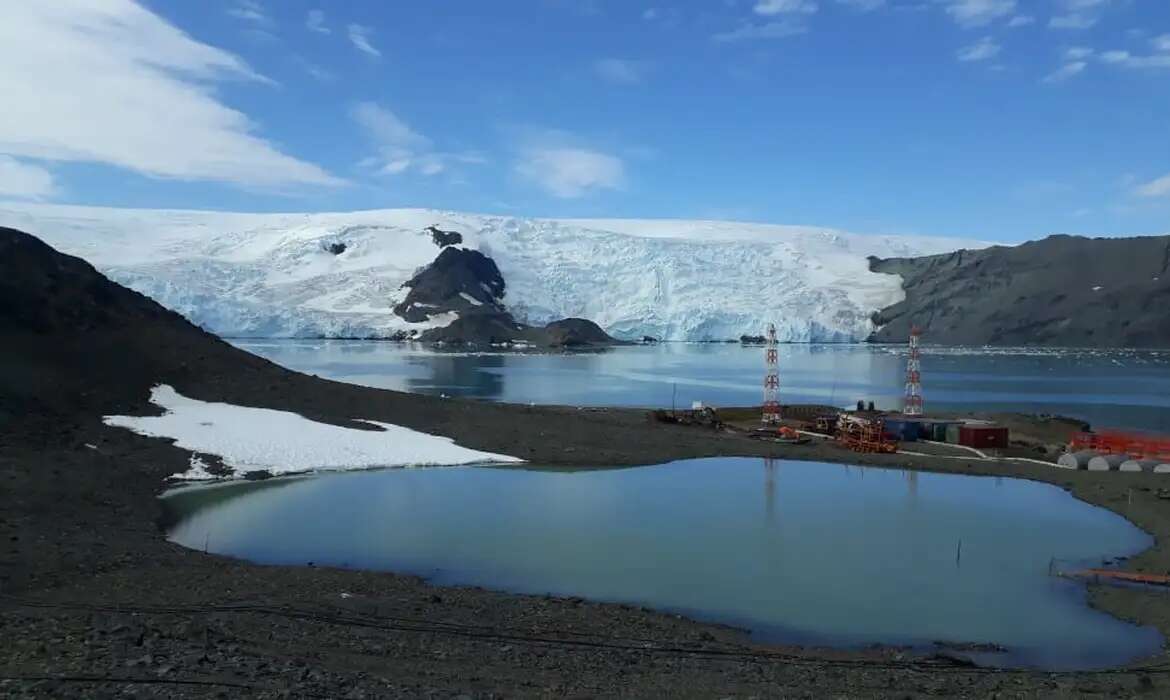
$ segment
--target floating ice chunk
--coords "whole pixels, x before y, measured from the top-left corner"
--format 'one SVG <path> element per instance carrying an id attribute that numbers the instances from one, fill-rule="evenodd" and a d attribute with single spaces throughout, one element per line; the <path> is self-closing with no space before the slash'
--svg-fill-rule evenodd
<path id="1" fill-rule="evenodd" d="M 392 424 L 364 420 L 381 430 L 362 430 L 316 422 L 290 412 L 201 401 L 182 396 L 170 386 L 160 385 L 152 390 L 151 401 L 167 411 L 161 416 L 108 416 L 103 420 L 108 425 L 126 428 L 144 436 L 172 438 L 178 447 L 197 453 L 216 455 L 235 476 L 259 470 L 279 474 L 317 470 L 344 470 L 393 466 L 442 465 L 495 462 L 521 462 L 516 457 L 473 450 L 456 445 L 451 439 L 427 434 Z M 174 477 L 185 479 L 212 479 L 203 461 L 194 453 L 190 462 L 191 469 Z"/>

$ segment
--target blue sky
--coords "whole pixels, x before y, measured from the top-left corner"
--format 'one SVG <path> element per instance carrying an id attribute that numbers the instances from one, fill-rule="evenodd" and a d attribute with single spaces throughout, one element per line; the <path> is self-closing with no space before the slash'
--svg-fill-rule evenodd
<path id="1" fill-rule="evenodd" d="M 831 226 L 862 232 L 919 233 L 1014 241 L 1060 232 L 1112 235 L 1170 232 L 1170 2 L 1163 0 L 717 0 L 687 2 L 576 0 L 402 2 L 63 0 L 15 5 L 0 28 L 0 92 L 9 96 L 0 126 L 0 198 L 118 206 L 271 211 L 343 210 L 411 206 L 534 216 L 714 218 Z"/>

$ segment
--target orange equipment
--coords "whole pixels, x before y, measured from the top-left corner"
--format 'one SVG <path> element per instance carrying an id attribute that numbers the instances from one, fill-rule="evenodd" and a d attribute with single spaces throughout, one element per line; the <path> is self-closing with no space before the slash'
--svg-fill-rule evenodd
<path id="1" fill-rule="evenodd" d="M 1123 454 L 1139 459 L 1161 460 L 1170 462 L 1170 438 L 1166 437 L 1110 430 L 1093 433 L 1079 433 L 1073 436 L 1070 446 L 1071 451 L 1089 450 L 1109 454 Z"/>
<path id="2" fill-rule="evenodd" d="M 839 443 L 851 450 L 864 453 L 894 453 L 897 449 L 897 443 L 889 439 L 885 433 L 884 422 L 881 418 L 856 416 L 841 414 L 839 418 L 836 434 L 836 438 Z"/>

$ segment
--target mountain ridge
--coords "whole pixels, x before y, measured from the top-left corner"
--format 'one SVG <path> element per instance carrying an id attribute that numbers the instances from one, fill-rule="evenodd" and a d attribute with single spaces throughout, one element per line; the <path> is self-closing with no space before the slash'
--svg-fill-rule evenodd
<path id="1" fill-rule="evenodd" d="M 1042 345 L 1090 347 L 1170 348 L 1170 235 L 1127 238 L 1093 238 L 1060 234 L 1012 247 L 1000 246 L 913 258 L 870 259 L 871 270 L 902 276 L 906 298 L 879 311 L 873 319 L 878 328 L 870 339 L 877 342 L 905 342 L 912 324 L 922 327 L 926 342 L 951 345 Z"/>
<path id="2" fill-rule="evenodd" d="M 869 272 L 867 255 L 935 253 L 982 243 L 908 236 L 867 236 L 828 229 L 689 220 L 556 220 L 467 214 L 418 209 L 316 214 L 246 214 L 188 211 L 118 209 L 35 204 L 0 204 L 0 222 L 30 231 L 60 250 L 84 257 L 116 281 L 148 295 L 210 331 L 229 337 L 390 337 L 413 331 L 416 336 L 450 321 L 410 324 L 392 312 L 408 293 L 401 285 L 434 259 L 436 248 L 427 227 L 462 233 L 462 245 L 494 259 L 508 285 L 508 308 L 518 321 L 538 327 L 562 318 L 588 318 L 615 337 L 634 341 L 646 336 L 669 340 L 725 340 L 756 333 L 775 322 L 782 341 L 863 341 L 873 330 L 871 315 L 903 297 L 898 277 Z"/>

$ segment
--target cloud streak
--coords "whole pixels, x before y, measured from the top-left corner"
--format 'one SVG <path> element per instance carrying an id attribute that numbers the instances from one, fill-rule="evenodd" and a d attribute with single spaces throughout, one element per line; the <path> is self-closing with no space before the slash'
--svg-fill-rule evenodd
<path id="1" fill-rule="evenodd" d="M 631 86 L 643 83 L 650 66 L 645 62 L 625 59 L 611 58 L 604 58 L 594 62 L 593 68 L 596 75 L 603 80 L 612 84 Z"/>
<path id="2" fill-rule="evenodd" d="M 446 171 L 452 163 L 477 164 L 487 161 L 475 152 L 443 153 L 435 150 L 431 139 L 414 130 L 392 111 L 374 102 L 362 102 L 353 106 L 349 115 L 365 132 L 377 150 L 378 154 L 364 160 L 362 165 L 376 168 L 379 174 L 396 175 L 415 172 L 429 177 Z"/>
<path id="3" fill-rule="evenodd" d="M 347 35 L 350 42 L 360 51 L 374 58 L 380 58 L 382 54 L 372 43 L 370 38 L 373 33 L 372 28 L 366 26 L 350 23 L 347 28 Z"/>
<path id="4" fill-rule="evenodd" d="M 17 3 L 6 8 L 0 28 L 0 92 L 5 98 L 4 116 L 0 121 L 0 154 L 39 162 L 68 161 L 107 164 L 157 178 L 221 181 L 243 186 L 283 189 L 293 185 L 339 185 L 343 182 L 318 166 L 287 155 L 255 133 L 257 126 L 246 115 L 223 104 L 212 87 L 225 80 L 270 83 L 235 55 L 197 41 L 132 0 L 56 0 L 50 3 Z"/>
<path id="5" fill-rule="evenodd" d="M 961 62 L 979 62 L 991 59 L 997 56 L 1001 50 L 1001 46 L 994 41 L 991 37 L 987 36 L 972 44 L 958 50 L 956 54 L 957 59 Z"/>
<path id="6" fill-rule="evenodd" d="M 746 41 L 775 40 L 800 35 L 807 32 L 807 27 L 801 23 L 789 20 L 781 20 L 760 24 L 746 23 L 735 29 L 713 35 L 712 39 L 719 43 L 733 43 Z"/>
<path id="7" fill-rule="evenodd" d="M 560 147 L 556 148 L 534 148 L 525 150 L 515 167 L 517 174 L 555 197 L 564 199 L 579 198 L 596 191 L 620 188 L 625 178 L 624 164 L 620 158 L 589 149 Z"/>
<path id="8" fill-rule="evenodd" d="M 22 163 L 12 158 L 5 156 L 0 156 L 0 197 L 23 199 L 42 199 L 50 197 L 56 191 L 52 174 L 43 168 Z"/>

